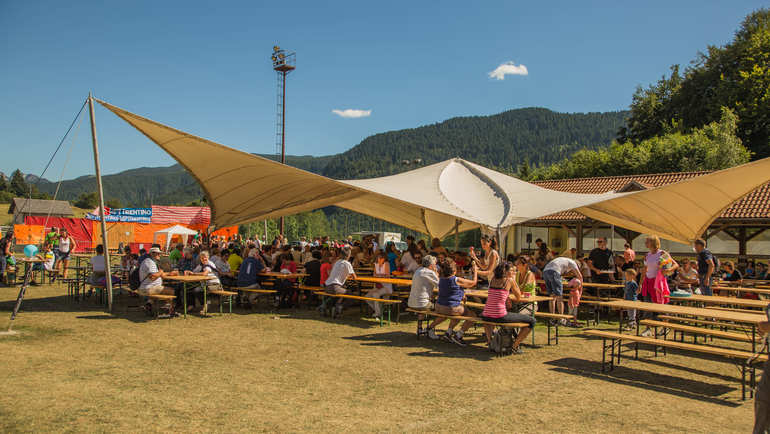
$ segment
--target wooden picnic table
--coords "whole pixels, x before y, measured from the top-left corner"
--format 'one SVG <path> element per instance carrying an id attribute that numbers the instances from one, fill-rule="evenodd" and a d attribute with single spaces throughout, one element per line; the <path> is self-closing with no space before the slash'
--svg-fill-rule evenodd
<path id="1" fill-rule="evenodd" d="M 731 305 L 755 308 L 759 308 L 761 309 L 770 304 L 770 301 L 764 300 L 746 299 L 735 297 L 711 296 L 692 294 L 694 295 L 681 297 L 668 295 L 670 301 L 701 303 L 715 305 Z"/>
<path id="2" fill-rule="evenodd" d="M 302 273 L 287 273 L 275 272 L 272 271 L 268 272 L 263 272 L 258 274 L 259 276 L 268 277 L 279 279 L 294 279 L 308 277 L 310 274 Z"/>
<path id="3" fill-rule="evenodd" d="M 383 283 L 396 285 L 401 286 L 411 286 L 412 282 L 410 278 L 384 277 L 362 276 L 356 276 L 356 281 L 360 282 L 379 283 Z"/>
<path id="4" fill-rule="evenodd" d="M 204 306 L 207 306 L 207 287 L 206 283 L 217 278 L 213 276 L 187 275 L 178 275 L 176 276 L 164 276 L 163 279 L 166 280 L 178 281 L 183 283 L 183 312 L 184 318 L 186 318 L 187 312 L 187 283 L 201 283 L 203 288 L 204 298 Z"/>
<path id="5" fill-rule="evenodd" d="M 754 288 L 740 287 L 718 286 L 714 286 L 713 289 L 719 291 L 733 292 L 744 293 L 750 293 L 759 294 L 770 295 L 770 287 L 764 288 L 758 286 Z"/>
<path id="6" fill-rule="evenodd" d="M 601 306 L 619 310 L 623 309 L 626 310 L 635 309 L 641 311 L 645 311 L 675 315 L 681 315 L 694 317 L 711 318 L 723 321 L 730 321 L 750 325 L 752 329 L 752 351 L 756 353 L 756 331 L 758 324 L 768 320 L 764 314 L 752 314 L 740 312 L 702 308 L 678 305 L 650 303 L 648 302 L 621 300 L 605 302 L 600 303 Z M 619 332 L 622 333 L 623 325 L 622 314 L 619 323 Z"/>

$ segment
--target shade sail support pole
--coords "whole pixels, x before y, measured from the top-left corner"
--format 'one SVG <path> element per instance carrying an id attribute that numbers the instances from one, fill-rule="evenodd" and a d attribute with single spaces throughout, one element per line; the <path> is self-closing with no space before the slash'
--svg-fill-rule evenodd
<path id="1" fill-rule="evenodd" d="M 99 203 L 99 216 L 101 228 L 105 262 L 105 282 L 107 294 L 108 312 L 112 312 L 113 303 L 112 278 L 110 263 L 107 233 L 104 204 L 104 199 L 98 148 L 97 136 L 95 126 L 95 119 L 93 101 L 93 97 L 89 91 L 88 101 L 90 120 L 93 151 L 96 178 Z"/>

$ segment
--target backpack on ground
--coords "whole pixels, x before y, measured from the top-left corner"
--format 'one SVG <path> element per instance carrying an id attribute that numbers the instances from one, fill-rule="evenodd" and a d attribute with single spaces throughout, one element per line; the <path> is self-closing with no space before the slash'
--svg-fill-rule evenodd
<path id="1" fill-rule="evenodd" d="M 512 354 L 514 339 L 515 341 L 515 333 L 512 328 L 504 327 L 497 327 L 492 334 L 490 348 L 496 355 L 508 355 Z"/>
<path id="2" fill-rule="evenodd" d="M 128 278 L 129 289 L 136 291 L 140 287 L 141 283 L 139 272 L 140 267 L 134 267 L 130 272 Z"/>

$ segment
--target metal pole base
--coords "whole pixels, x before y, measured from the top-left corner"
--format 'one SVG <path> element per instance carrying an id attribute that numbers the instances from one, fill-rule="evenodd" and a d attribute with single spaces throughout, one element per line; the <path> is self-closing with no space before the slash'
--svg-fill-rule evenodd
<path id="1" fill-rule="evenodd" d="M 0 336 L 8 336 L 19 335 L 19 332 L 14 330 L 8 329 L 10 330 L 0 332 Z"/>

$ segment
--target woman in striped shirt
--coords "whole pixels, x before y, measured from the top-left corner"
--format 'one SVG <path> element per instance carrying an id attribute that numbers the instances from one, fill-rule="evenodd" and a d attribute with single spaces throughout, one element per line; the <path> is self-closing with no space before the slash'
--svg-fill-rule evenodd
<path id="1" fill-rule="evenodd" d="M 515 278 L 515 268 L 510 262 L 504 261 L 495 268 L 493 277 L 490 281 L 487 300 L 482 315 L 482 319 L 487 322 L 498 323 L 510 323 L 515 322 L 528 323 L 527 327 L 521 329 L 513 344 L 513 354 L 521 354 L 520 343 L 528 336 L 535 324 L 535 320 L 532 316 L 507 311 L 507 303 L 509 299 L 509 294 L 513 295 L 512 302 L 518 302 L 522 301 L 522 295 Z M 484 326 L 488 345 L 491 343 L 492 334 L 494 326 L 486 324 Z"/>

